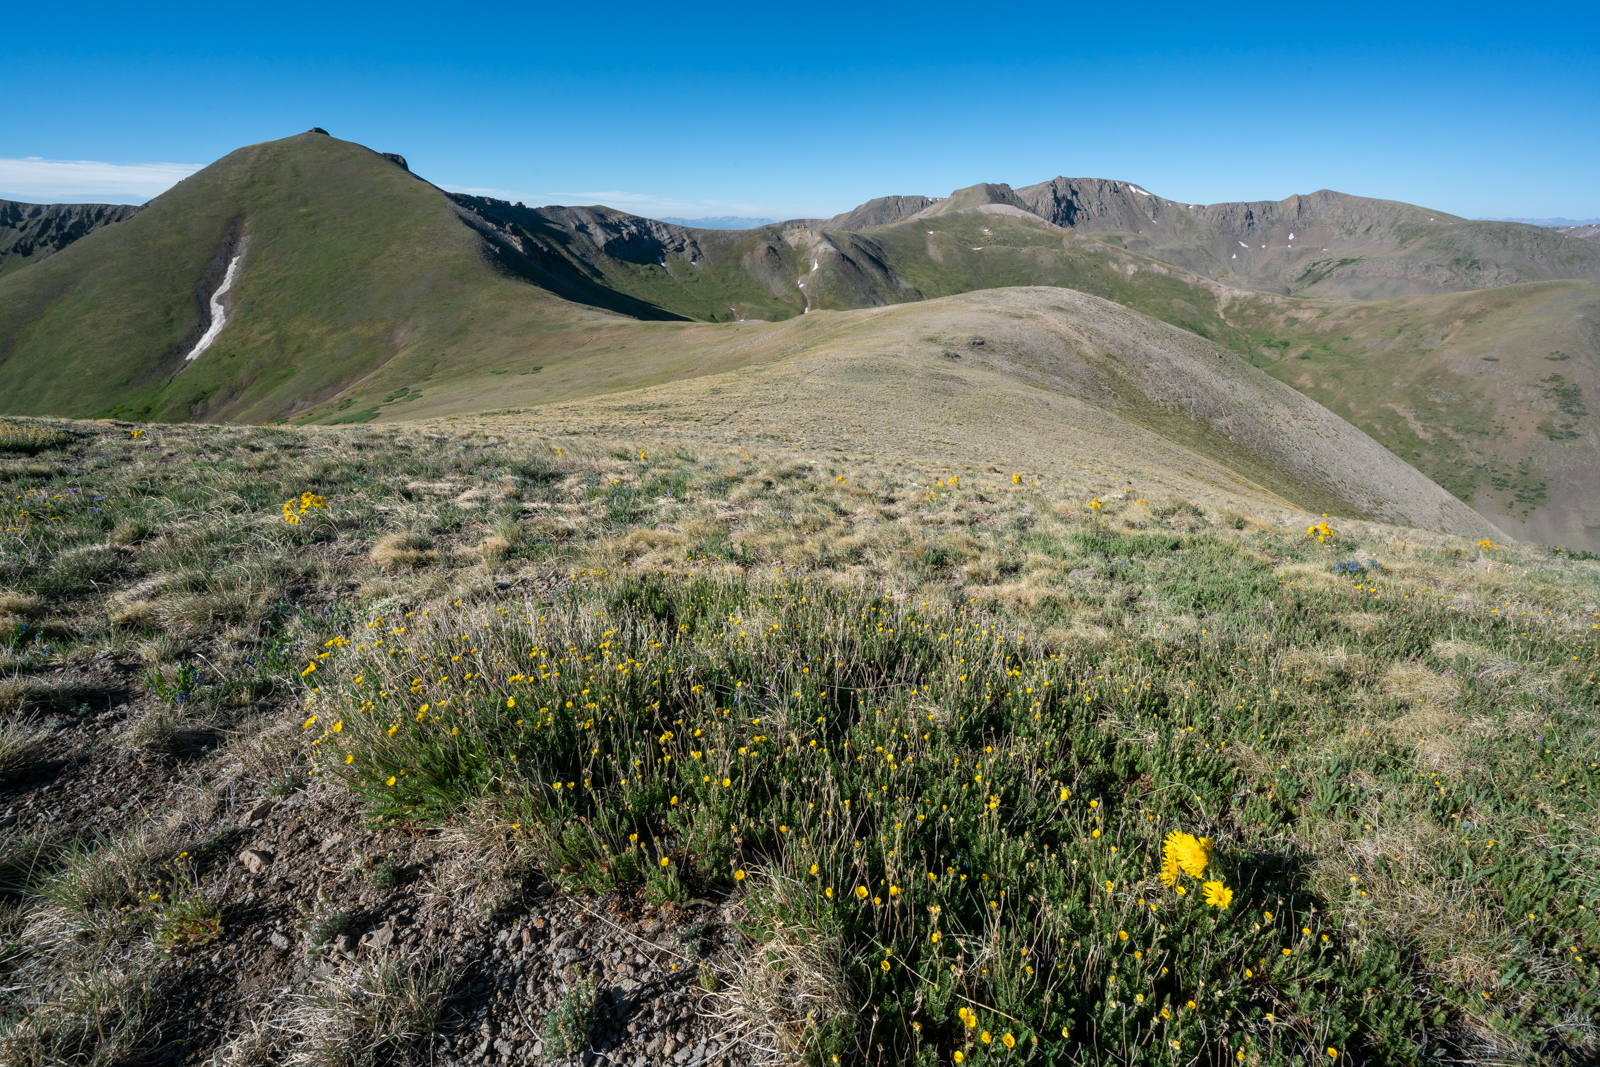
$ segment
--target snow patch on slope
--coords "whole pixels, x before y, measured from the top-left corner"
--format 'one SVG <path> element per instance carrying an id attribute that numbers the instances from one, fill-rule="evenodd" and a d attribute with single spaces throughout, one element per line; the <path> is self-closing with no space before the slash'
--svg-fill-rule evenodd
<path id="1" fill-rule="evenodd" d="M 209 302 L 211 321 L 207 329 L 185 359 L 186 364 L 192 362 L 214 342 L 226 323 L 226 311 L 222 303 L 222 298 L 230 289 L 234 281 L 239 263 L 242 258 L 242 252 L 232 258 L 221 283 L 211 296 Z"/>

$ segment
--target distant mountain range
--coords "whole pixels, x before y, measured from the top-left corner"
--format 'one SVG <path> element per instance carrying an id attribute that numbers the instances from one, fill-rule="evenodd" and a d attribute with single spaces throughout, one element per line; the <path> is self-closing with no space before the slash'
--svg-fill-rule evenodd
<path id="1" fill-rule="evenodd" d="M 661 217 L 661 221 L 690 228 L 735 230 L 750 229 L 773 224 L 775 220 L 768 218 L 750 218 L 730 216 L 690 219 L 675 217 Z"/>
<path id="2" fill-rule="evenodd" d="M 783 331 L 836 321 L 854 351 L 892 353 L 938 343 L 937 313 L 873 318 L 874 308 L 934 302 L 983 289 L 992 323 L 1051 315 L 1047 293 L 1078 290 L 1071 315 L 1103 319 L 1093 297 L 1122 306 L 1115 346 L 1055 324 L 1024 360 L 999 341 L 978 351 L 961 341 L 934 358 L 984 360 L 1024 378 L 1058 356 L 1079 370 L 1050 370 L 1050 389 L 1072 389 L 1313 510 L 1406 517 L 1399 479 L 1362 487 L 1336 468 L 1345 437 L 1270 440 L 1246 426 L 1255 405 L 1282 405 L 1274 378 L 1348 421 L 1512 535 L 1600 550 L 1600 434 L 1588 409 L 1600 386 L 1600 243 L 1524 223 L 1468 220 L 1424 207 L 1323 191 L 1271 201 L 1199 205 L 1171 201 L 1125 180 L 1062 177 L 1033 185 L 980 184 L 942 196 L 883 196 L 828 220 L 793 220 L 733 230 L 648 219 L 601 206 L 528 206 L 443 191 L 407 171 L 402 160 L 316 131 L 235 151 L 139 209 L 21 205 L 0 217 L 0 304 L 0 411 L 155 420 L 363 422 L 536 404 L 653 386 L 781 358 Z M 1193 359 L 1250 363 L 1199 424 L 1201 386 L 1179 374 L 1150 391 L 1121 391 L 1174 335 Z"/>

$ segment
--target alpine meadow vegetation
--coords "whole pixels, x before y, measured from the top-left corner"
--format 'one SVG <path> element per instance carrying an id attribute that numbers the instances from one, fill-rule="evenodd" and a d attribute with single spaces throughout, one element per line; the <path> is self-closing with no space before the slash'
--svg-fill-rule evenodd
<path id="1" fill-rule="evenodd" d="M 164 1001 L 199 955 L 225 946 L 245 906 L 224 873 L 239 844 L 235 808 L 326 787 L 367 827 L 454 834 L 562 896 L 675 906 L 715 899 L 737 909 L 738 951 L 691 963 L 705 1012 L 756 1062 L 939 1064 L 1586 1062 L 1600 1055 L 1595 811 L 1600 564 L 1532 546 L 1487 544 L 1362 521 L 1070 485 L 1042 472 L 946 471 L 922 484 L 888 466 L 816 466 L 800 451 L 545 435 L 487 418 L 411 426 L 301 429 L 14 421 L 0 472 L 6 491 L 0 597 L 1 766 L 12 782 L 48 772 L 56 737 L 107 712 L 103 693 L 60 680 L 101 658 L 127 659 L 137 714 L 92 745 L 157 767 L 202 767 L 180 806 L 108 826 L 0 829 L 0 918 L 6 933 L 0 1060 L 115 1063 L 159 1047 Z M 274 1063 L 406 1059 L 456 1000 L 474 995 L 443 956 L 382 954 L 330 976 L 228 1044 Z M 303 891 L 295 956 L 326 957 L 358 902 Z M 534 1029 L 576 1052 L 591 1038 L 597 991 L 581 975 Z M 402 877 L 387 861 L 357 851 L 348 867 L 369 891 Z"/>

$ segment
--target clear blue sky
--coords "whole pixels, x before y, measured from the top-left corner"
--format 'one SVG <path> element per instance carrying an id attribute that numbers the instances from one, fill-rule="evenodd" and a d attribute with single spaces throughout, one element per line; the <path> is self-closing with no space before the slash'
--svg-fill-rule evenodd
<path id="1" fill-rule="evenodd" d="M 1180 202 L 1275 198 L 1322 188 L 1411 201 L 1468 216 L 1600 216 L 1600 5 L 1403 5 L 885 5 L 801 4 L 502 5 L 181 4 L 10 8 L 0 95 L 0 198 L 139 201 L 184 171 L 50 163 L 202 165 L 241 145 L 323 126 L 335 135 L 407 156 L 414 170 L 438 184 L 540 203 L 608 203 L 644 214 L 824 216 L 891 192 L 938 195 L 981 180 L 1023 185 L 1061 174 L 1125 179 Z"/>

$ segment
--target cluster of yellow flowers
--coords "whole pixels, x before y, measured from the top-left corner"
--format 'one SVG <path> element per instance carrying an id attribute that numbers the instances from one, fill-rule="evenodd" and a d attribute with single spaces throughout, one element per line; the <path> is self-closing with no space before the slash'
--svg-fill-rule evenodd
<path id="1" fill-rule="evenodd" d="M 304 491 L 298 499 L 290 499 L 282 504 L 282 514 L 284 521 L 292 525 L 298 525 L 301 519 L 311 508 L 326 508 L 326 499 L 309 491 Z"/>
<path id="2" fill-rule="evenodd" d="M 1096 510 L 1100 509 L 1104 506 L 1102 501 L 1097 496 L 1088 503 L 1087 507 L 1092 510 Z"/>
<path id="3" fill-rule="evenodd" d="M 1181 874 L 1197 879 L 1202 877 L 1211 861 L 1211 838 L 1198 838 L 1186 832 L 1174 831 L 1166 837 L 1162 850 L 1163 861 L 1159 877 L 1163 883 L 1183 896 L 1188 890 L 1177 884 Z M 1206 905 L 1226 910 L 1231 904 L 1234 893 L 1222 881 L 1213 879 L 1203 883 L 1202 892 Z"/>
<path id="4" fill-rule="evenodd" d="M 49 431 L 35 427 L 29 427 L 7 421 L 0 423 L 0 443 L 11 446 L 18 444 L 30 444 L 47 441 L 60 435 L 55 431 Z"/>
<path id="5" fill-rule="evenodd" d="M 1477 542 L 1477 547 L 1484 549 L 1495 550 L 1501 547 L 1496 545 L 1490 540 L 1487 539 Z"/>
<path id="6" fill-rule="evenodd" d="M 1328 538 L 1335 535 L 1325 520 L 1317 524 L 1309 525 L 1307 529 L 1307 534 L 1315 537 L 1319 542 L 1323 542 Z"/>

